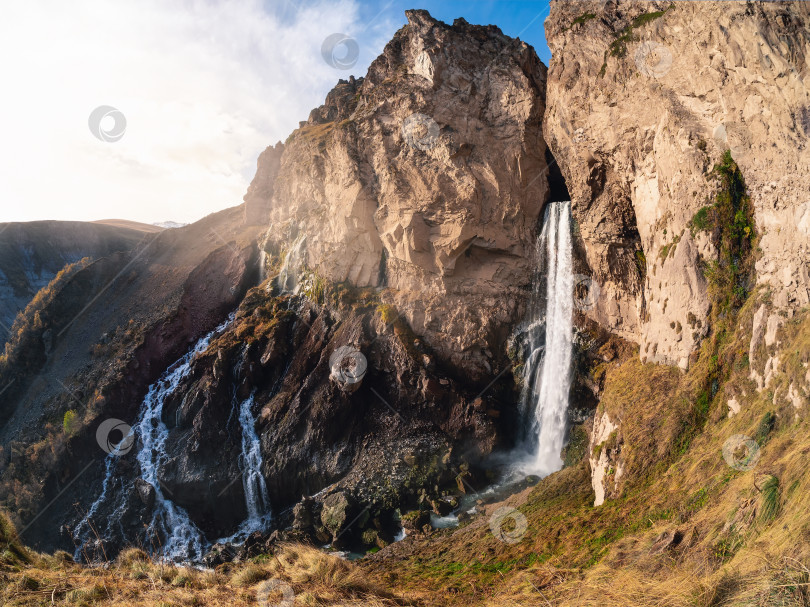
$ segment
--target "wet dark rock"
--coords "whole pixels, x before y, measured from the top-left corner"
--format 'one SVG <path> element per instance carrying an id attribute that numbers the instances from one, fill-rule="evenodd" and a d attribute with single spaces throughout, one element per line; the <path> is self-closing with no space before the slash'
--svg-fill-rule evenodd
<path id="1" fill-rule="evenodd" d="M 154 486 L 141 478 L 135 480 L 135 489 L 139 498 L 148 510 L 152 509 L 154 505 L 156 497 L 156 491 Z"/>
<path id="2" fill-rule="evenodd" d="M 321 512 L 320 518 L 324 528 L 331 534 L 333 546 L 338 547 L 339 542 L 345 544 L 346 540 L 340 541 L 342 535 L 349 531 L 349 526 L 356 520 L 358 508 L 351 497 L 342 492 L 331 495 L 324 500 Z"/>
<path id="3" fill-rule="evenodd" d="M 311 498 L 304 496 L 301 501 L 293 507 L 293 515 L 294 519 L 292 524 L 292 528 L 299 531 L 308 532 L 313 529 L 314 518 L 312 510 L 314 502 Z"/>
<path id="4" fill-rule="evenodd" d="M 441 516 L 447 516 L 452 512 L 453 508 L 449 503 L 441 499 L 431 500 L 429 501 L 431 508 L 436 515 Z"/>
<path id="5" fill-rule="evenodd" d="M 215 568 L 220 565 L 231 562 L 234 560 L 237 550 L 233 545 L 217 543 L 213 545 L 211 549 L 204 555 L 202 560 L 204 565 L 209 568 Z"/>
<path id="6" fill-rule="evenodd" d="M 402 517 L 401 522 L 404 529 L 410 533 L 421 532 L 424 526 L 430 524 L 430 513 L 425 510 L 415 510 L 407 513 Z"/>

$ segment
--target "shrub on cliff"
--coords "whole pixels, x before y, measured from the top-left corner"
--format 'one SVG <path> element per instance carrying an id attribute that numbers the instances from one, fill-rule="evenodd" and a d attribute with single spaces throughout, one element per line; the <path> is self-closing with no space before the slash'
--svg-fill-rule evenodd
<path id="1" fill-rule="evenodd" d="M 51 305 L 60 292 L 75 274 L 90 264 L 90 258 L 85 258 L 75 263 L 66 265 L 47 286 L 40 290 L 23 311 L 19 313 L 11 329 L 9 339 L 0 358 L 0 384 L 7 385 L 14 381 L 23 381 L 28 374 L 37 370 L 45 360 L 50 342 L 54 336 L 54 322 L 65 322 L 66 319 L 52 319 L 50 313 Z M 4 412 L 0 409 L 0 420 Z"/>
<path id="2" fill-rule="evenodd" d="M 21 544 L 15 528 L 11 520 L 6 513 L 0 511 L 0 570 L 7 569 L 15 569 L 23 565 L 31 562 L 31 557 L 27 550 Z"/>
<path id="3" fill-rule="evenodd" d="M 753 283 L 754 266 L 753 251 L 756 237 L 753 216 L 753 208 L 742 173 L 727 149 L 720 163 L 714 166 L 712 175 L 720 181 L 714 204 L 701 208 L 692 218 L 690 226 L 691 232 L 707 231 L 718 251 L 718 259 L 707 264 L 705 269 L 714 306 L 713 316 L 716 318 L 741 307 L 747 296 Z"/>

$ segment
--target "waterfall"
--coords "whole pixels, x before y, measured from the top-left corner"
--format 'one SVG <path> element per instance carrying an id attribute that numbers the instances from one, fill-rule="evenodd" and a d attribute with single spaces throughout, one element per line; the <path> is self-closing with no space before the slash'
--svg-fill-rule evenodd
<path id="1" fill-rule="evenodd" d="M 531 455 L 525 466 L 527 472 L 544 476 L 560 469 L 563 463 L 560 454 L 565 441 L 569 395 L 571 384 L 571 368 L 573 344 L 573 283 L 570 202 L 548 203 L 541 233 L 537 242 L 539 278 L 545 278 L 545 289 L 541 288 L 544 280 L 535 280 L 530 306 L 530 322 L 528 332 L 529 352 L 524 369 L 524 384 L 522 405 L 528 419 L 528 442 Z"/>
<path id="2" fill-rule="evenodd" d="M 143 404 L 139 420 L 134 429 L 142 444 L 137 456 L 141 471 L 142 478 L 154 487 L 156 496 L 152 519 L 148 528 L 150 535 L 157 536 L 161 533 L 166 537 L 162 549 L 163 555 L 171 560 L 184 561 L 197 560 L 203 556 L 205 543 L 203 535 L 184 510 L 165 497 L 158 481 L 158 471 L 168 458 L 166 447 L 169 431 L 162 419 L 163 407 L 167 397 L 177 388 L 182 379 L 188 375 L 192 362 L 197 355 L 206 349 L 216 330 L 197 342 L 194 348 L 164 374 L 149 390 Z M 224 324 L 219 330 L 224 329 Z"/>
<path id="3" fill-rule="evenodd" d="M 150 386 L 141 408 L 138 420 L 132 431 L 141 444 L 137 457 L 141 472 L 141 477 L 155 488 L 155 501 L 152 518 L 148 526 L 150 537 L 166 537 L 160 552 L 167 558 L 183 562 L 197 560 L 202 557 L 206 543 L 203 535 L 184 510 L 165 497 L 158 480 L 158 471 L 168 458 L 165 445 L 170 431 L 162 420 L 163 407 L 167 398 L 188 374 L 195 357 L 206 350 L 212 338 L 226 328 L 233 318 L 231 318 L 198 341 L 192 350 L 168 368 L 158 380 Z M 74 536 L 80 543 L 76 551 L 76 558 L 81 559 L 83 545 L 98 533 L 102 538 L 111 535 L 113 524 L 119 524 L 120 514 L 126 506 L 127 490 L 115 476 L 117 454 L 113 452 L 107 457 L 106 472 L 101 494 L 88 511 L 83 520 L 77 525 Z M 113 514 L 107 518 L 103 530 L 94 529 L 92 518 L 109 497 L 111 485 L 118 488 L 113 494 Z"/>
<path id="4" fill-rule="evenodd" d="M 271 258 L 266 249 L 273 229 L 272 225 L 265 233 L 264 237 L 259 244 L 259 284 L 263 283 L 268 278 L 268 274 Z"/>
<path id="5" fill-rule="evenodd" d="M 239 419 L 242 430 L 242 451 L 240 465 L 242 471 L 243 485 L 246 503 L 247 517 L 232 536 L 218 540 L 219 543 L 226 543 L 243 541 L 253 532 L 265 528 L 269 523 L 272 517 L 269 496 L 265 480 L 261 472 L 262 461 L 260 440 L 255 429 L 255 419 L 252 412 L 252 408 L 254 404 L 254 396 L 252 395 L 239 405 Z"/>
<path id="6" fill-rule="evenodd" d="M 298 282 L 299 274 L 304 261 L 304 257 L 306 234 L 300 234 L 294 241 L 290 249 L 285 256 L 281 269 L 278 276 L 278 287 L 281 292 L 295 292 Z"/>
<path id="7" fill-rule="evenodd" d="M 252 413 L 253 395 L 242 403 L 240 407 L 240 421 L 242 428 L 242 448 L 243 480 L 248 516 L 248 521 L 255 522 L 260 520 L 268 514 L 270 509 L 269 498 L 265 481 L 261 473 L 261 466 L 262 462 L 260 441 L 255 429 L 255 420 Z"/>

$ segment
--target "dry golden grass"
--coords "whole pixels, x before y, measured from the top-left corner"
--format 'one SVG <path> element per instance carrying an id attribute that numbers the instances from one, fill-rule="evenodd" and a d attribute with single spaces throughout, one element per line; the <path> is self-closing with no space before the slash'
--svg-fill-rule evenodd
<path id="1" fill-rule="evenodd" d="M 784 362 L 770 389 L 757 394 L 749 377 L 750 369 L 743 359 L 750 339 L 751 318 L 758 301 L 751 300 L 740 312 L 737 332 L 717 342 L 686 374 L 627 360 L 606 369 L 604 403 L 612 413 L 630 419 L 623 436 L 630 472 L 617 497 L 594 509 L 587 464 L 569 467 L 506 502 L 527 517 L 528 530 L 523 540 L 512 546 L 494 539 L 485 514 L 459 529 L 405 540 L 382 551 L 372 560 L 350 563 L 307 546 L 288 545 L 253 562 L 205 572 L 152 562 L 139 550 L 128 550 L 107 568 L 88 569 L 65 561 L 65 555 L 45 557 L 28 552 L 15 543 L 13 531 L 5 526 L 7 561 L 0 575 L 0 603 L 11 605 L 257 605 L 257 594 L 270 581 L 288 586 L 295 594 L 295 605 L 394 606 L 638 606 L 643 607 L 810 606 L 810 411 L 807 400 L 797 409 L 784 397 L 788 386 L 803 381 L 810 358 L 810 313 L 805 312 L 785 323 L 779 333 Z M 735 433 L 758 438 L 761 458 L 752 470 L 735 470 L 724 461 L 720 447 Z M 716 360 L 724 361 L 722 381 L 698 416 L 693 414 L 694 401 L 704 390 Z M 661 548 L 656 542 L 665 532 L 683 537 L 675 547 Z M 733 396 L 741 403 L 741 412 L 729 419 L 726 401 Z M 267 595 L 277 603 L 282 597 L 277 586 Z"/>
<path id="2" fill-rule="evenodd" d="M 114 563 L 105 567 L 87 568 L 65 560 L 64 555 L 46 556 L 32 554 L 30 564 L 11 568 L 0 574 L 0 604 L 17 607 L 57 605 L 140 606 L 199 605 L 243 607 L 260 605 L 261 597 L 270 602 L 265 607 L 278 603 L 287 607 L 278 591 L 262 592 L 265 580 L 275 580 L 277 585 L 289 588 L 295 595 L 295 605 L 333 605 L 381 607 L 412 604 L 376 585 L 357 567 L 339 558 L 307 546 L 286 545 L 273 557 L 264 557 L 262 561 L 229 566 L 229 574 L 183 567 L 153 561 L 139 549 L 125 550 Z"/>

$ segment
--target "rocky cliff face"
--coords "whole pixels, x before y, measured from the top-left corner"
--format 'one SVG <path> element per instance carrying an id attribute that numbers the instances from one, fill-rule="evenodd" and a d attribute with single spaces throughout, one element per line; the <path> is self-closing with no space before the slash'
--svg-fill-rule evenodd
<path id="1" fill-rule="evenodd" d="M 466 376 L 478 381 L 491 377 L 511 323 L 518 319 L 531 273 L 530 258 L 540 210 L 548 195 L 545 150 L 540 128 L 544 109 L 545 68 L 529 46 L 506 37 L 495 27 L 472 26 L 460 19 L 450 26 L 432 19 L 425 11 L 407 11 L 408 24 L 396 34 L 364 78 L 340 82 L 327 99 L 287 141 L 268 204 L 269 248 L 282 256 L 296 245 L 303 247 L 306 265 L 328 280 L 360 286 L 386 287 L 385 300 L 395 305 L 413 327 L 447 361 Z M 261 163 L 254 184 L 269 182 L 273 172 Z"/>
<path id="2" fill-rule="evenodd" d="M 552 53 L 544 134 L 566 178 L 591 272 L 601 288 L 600 301 L 589 314 L 607 328 L 640 344 L 642 359 L 687 367 L 690 357 L 706 334 L 710 304 L 702 266 L 717 259 L 717 251 L 706 233 L 694 229 L 694 214 L 713 201 L 715 185 L 706 177 L 725 149 L 730 149 L 748 185 L 761 249 L 756 260 L 756 282 L 770 287 L 777 307 L 787 310 L 808 304 L 809 175 L 810 95 L 806 86 L 810 14 L 805 3 L 779 2 L 577 2 L 555 2 L 545 28 Z"/>
<path id="3" fill-rule="evenodd" d="M 506 340 L 524 314 L 539 216 L 551 188 L 547 158 L 559 163 L 575 210 L 575 271 L 587 275 L 576 294 L 585 303 L 577 315 L 577 346 L 581 351 L 571 408 L 580 424 L 591 414 L 594 394 L 603 398 L 587 441 L 596 501 L 613 498 L 648 463 L 639 453 L 665 458 L 693 411 L 655 409 L 691 400 L 697 384 L 712 400 L 721 374 L 693 378 L 665 365 L 694 369 L 722 311 L 710 277 L 720 263 L 755 266 L 755 272 L 733 272 L 732 296 L 743 301 L 759 282 L 771 298 L 738 318 L 752 329 L 749 356 L 752 390 L 767 388 L 780 364 L 779 325 L 808 299 L 807 141 L 810 119 L 807 90 L 808 14 L 803 6 L 785 3 L 609 3 L 554 3 L 546 25 L 554 59 L 548 75 L 532 49 L 490 26 L 446 25 L 416 10 L 363 77 L 340 82 L 287 141 L 264 150 L 243 207 L 154 238 L 142 252 L 114 256 L 80 270 L 60 301 L 83 321 L 44 315 L 63 338 L 50 342 L 35 322 L 42 356 L 10 395 L 0 445 L 34 459 L 37 444 L 54 444 L 51 460 L 26 466 L 0 452 L 0 495 L 25 521 L 52 498 L 60 498 L 34 541 L 53 547 L 49 531 L 76 517 L 67 502 L 97 498 L 99 466 L 62 495 L 62 489 L 95 453 L 92 424 L 109 415 L 133 422 L 147 386 L 200 336 L 235 309 L 235 319 L 189 366 L 190 371 L 168 398 L 161 418 L 170 438 L 155 481 L 211 539 L 233 531 L 246 513 L 236 406 L 250 399 L 262 456 L 261 472 L 280 526 L 291 525 L 293 537 L 363 549 L 391 541 L 396 509 L 420 508 L 446 514 L 448 493 L 462 493 L 494 449 L 511 447 L 518 425 L 517 392 L 507 371 Z M 143 542 L 157 487 L 146 486 L 134 452 L 118 461 L 117 477 L 129 491 L 120 526 Z M 748 248 L 729 249 L 723 226 L 706 229 L 718 195 L 733 185 L 736 208 L 729 219 Z M 796 376 L 781 392 L 795 405 L 810 394 L 810 378 Z M 261 228 L 264 274 L 284 268 L 283 280 L 259 280 L 256 261 Z M 85 422 L 78 431 L 53 426 L 75 407 Z M 344 363 L 364 368 L 360 381 L 345 382 Z M 603 379 L 622 367 L 624 382 Z M 51 375 L 78 394 L 64 394 Z M 665 435 L 656 452 L 648 443 Z M 502 379 L 481 395 L 494 375 Z M 14 490 L 34 486 L 34 496 Z"/>
<path id="4" fill-rule="evenodd" d="M 768 386 L 779 365 L 777 328 L 810 300 L 808 217 L 810 94 L 807 89 L 810 12 L 803 2 L 612 2 L 554 3 L 545 30 L 554 57 L 549 70 L 544 135 L 566 178 L 588 266 L 600 296 L 597 305 L 585 313 L 609 330 L 639 344 L 641 360 L 690 367 L 704 338 L 718 331 L 711 323 L 728 315 L 716 293 L 718 268 L 726 259 L 739 301 L 758 284 L 770 293 L 770 304 L 760 304 L 752 322 L 747 314 L 740 330 L 753 330 L 749 359 L 756 390 Z M 634 423 L 616 407 L 601 407 L 591 434 L 591 465 L 597 504 L 620 491 L 627 453 L 638 447 L 630 438 Z M 756 249 L 750 253 L 755 273 L 735 272 L 747 263 L 740 252 L 729 255 L 727 240 L 716 237 L 725 227 L 707 228 L 706 216 L 717 211 L 717 193 L 724 186 L 717 178 L 716 164 L 738 167 L 750 200 L 725 219 L 727 226 L 742 225 L 747 239 L 756 233 Z M 782 390 L 795 406 L 808 398 L 810 382 L 800 379 Z M 738 385 L 729 401 L 732 414 L 738 412 L 747 387 Z M 727 149 L 735 164 L 722 159 Z M 717 387 L 709 387 L 709 401 Z"/>

